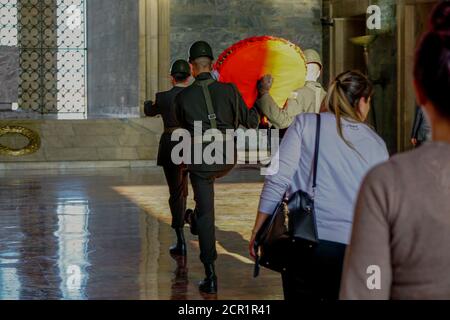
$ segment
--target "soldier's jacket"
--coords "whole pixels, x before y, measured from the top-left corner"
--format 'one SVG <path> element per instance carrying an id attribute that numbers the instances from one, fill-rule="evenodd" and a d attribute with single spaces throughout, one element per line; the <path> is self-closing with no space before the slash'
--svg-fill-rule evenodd
<path id="1" fill-rule="evenodd" d="M 326 95 L 326 93 L 319 82 L 308 81 L 305 86 L 293 92 L 291 97 L 287 101 L 286 105 L 284 109 L 279 108 L 277 104 L 269 94 L 265 94 L 258 99 L 256 103 L 257 108 L 265 115 L 273 126 L 278 129 L 286 129 L 292 124 L 296 116 L 302 113 L 319 113 L 321 104 Z"/>
<path id="2" fill-rule="evenodd" d="M 257 128 L 259 124 L 259 115 L 257 110 L 248 108 L 241 95 L 233 85 L 213 81 L 208 87 L 211 97 L 217 123 L 217 129 L 224 133 L 228 129 L 236 129 L 236 119 L 238 125 L 248 128 Z M 211 123 L 208 117 L 208 111 L 202 87 L 194 83 L 177 95 L 175 103 L 176 114 L 181 127 L 188 130 L 193 136 L 194 132 L 194 121 L 202 121 L 203 132 L 211 128 Z M 224 166 L 218 165 L 199 164 L 201 165 L 188 165 L 189 170 L 202 171 L 218 171 L 223 170 Z M 203 73 L 197 76 L 196 81 L 205 81 L 213 79 L 210 73 Z"/>
<path id="3" fill-rule="evenodd" d="M 144 111 L 146 116 L 153 117 L 161 114 L 163 120 L 165 132 L 162 134 L 159 146 L 158 157 L 157 162 L 158 166 L 168 166 L 173 165 L 171 157 L 172 148 L 178 143 L 171 141 L 171 133 L 167 131 L 171 129 L 179 128 L 180 126 L 175 113 L 175 105 L 174 105 L 176 96 L 185 88 L 176 86 L 170 90 L 165 92 L 156 93 L 156 99 L 154 104 L 150 101 L 146 101 L 144 104 Z"/>

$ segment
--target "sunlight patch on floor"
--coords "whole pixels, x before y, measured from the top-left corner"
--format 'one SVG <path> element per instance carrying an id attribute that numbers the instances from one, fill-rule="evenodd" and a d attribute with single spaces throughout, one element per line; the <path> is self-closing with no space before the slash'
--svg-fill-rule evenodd
<path id="1" fill-rule="evenodd" d="M 262 183 L 222 183 L 215 186 L 216 225 L 220 230 L 238 232 L 244 239 L 249 240 L 257 210 L 260 195 L 262 188 Z M 136 204 L 149 214 L 161 221 L 170 225 L 171 221 L 170 211 L 168 203 L 169 194 L 167 186 L 117 186 L 112 188 L 118 193 Z M 194 208 L 193 194 L 192 188 L 189 189 L 188 207 Z"/>

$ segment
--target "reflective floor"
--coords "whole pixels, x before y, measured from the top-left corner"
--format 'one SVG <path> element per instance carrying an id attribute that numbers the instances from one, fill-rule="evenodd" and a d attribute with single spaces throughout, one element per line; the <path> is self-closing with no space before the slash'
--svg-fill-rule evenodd
<path id="1" fill-rule="evenodd" d="M 167 203 L 168 192 L 162 172 L 158 169 L 104 169 L 60 172 L 52 171 L 0 172 L 0 299 L 201 299 L 282 299 L 281 279 L 277 274 L 264 270 L 258 279 L 252 279 L 253 265 L 247 254 L 248 241 L 255 216 L 262 180 L 257 169 L 239 169 L 218 183 L 216 190 L 217 244 L 219 256 L 217 263 L 220 290 L 218 296 L 203 296 L 198 292 L 197 283 L 203 276 L 203 269 L 199 259 L 198 241 L 186 230 L 189 254 L 185 267 L 170 256 L 167 251 L 174 239 L 170 224 L 170 214 Z"/>

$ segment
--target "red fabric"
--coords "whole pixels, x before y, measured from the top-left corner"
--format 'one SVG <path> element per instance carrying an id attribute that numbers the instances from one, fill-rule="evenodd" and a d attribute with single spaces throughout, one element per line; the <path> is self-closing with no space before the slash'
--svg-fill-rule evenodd
<path id="1" fill-rule="evenodd" d="M 248 107 L 252 108 L 257 98 L 257 81 L 263 77 L 265 72 L 264 68 L 268 55 L 266 41 L 272 37 L 256 37 L 240 41 L 222 53 L 216 63 L 215 68 L 218 72 L 220 76 L 218 81 L 225 82 L 230 82 L 236 84 Z"/>
<path id="2" fill-rule="evenodd" d="M 284 39 L 270 36 L 259 36 L 250 38 L 240 41 L 224 51 L 219 57 L 214 67 L 219 75 L 219 82 L 234 83 L 238 88 L 244 100 L 249 108 L 252 108 L 257 98 L 257 82 L 266 74 L 274 70 L 266 70 L 270 64 L 270 54 L 274 52 L 269 47 L 269 41 L 275 41 L 285 44 L 291 48 L 294 47 L 299 53 L 298 57 L 299 62 L 304 55 L 299 48 L 288 41 Z"/>

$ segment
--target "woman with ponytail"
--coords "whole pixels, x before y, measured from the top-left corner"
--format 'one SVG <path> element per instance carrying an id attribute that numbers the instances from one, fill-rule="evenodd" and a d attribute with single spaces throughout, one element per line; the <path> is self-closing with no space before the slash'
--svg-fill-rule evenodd
<path id="1" fill-rule="evenodd" d="M 417 49 L 414 74 L 414 78 L 417 100 L 422 107 L 432 127 L 433 141 L 426 143 L 416 150 L 394 157 L 388 162 L 371 171 L 363 184 L 356 207 L 354 227 L 351 243 L 347 254 L 342 283 L 341 299 L 450 299 L 450 182 L 450 2 L 442 0 L 434 10 L 431 16 L 429 29 Z"/>
<path id="2" fill-rule="evenodd" d="M 350 239 L 354 205 L 361 181 L 367 172 L 374 166 L 388 159 L 388 154 L 385 143 L 365 122 L 370 109 L 370 103 L 373 92 L 373 86 L 365 75 L 357 71 L 350 71 L 339 75 L 331 85 L 329 92 L 323 103 L 327 111 L 320 114 L 320 138 L 318 158 L 317 185 L 314 193 L 317 225 L 320 242 L 316 247 L 307 252 L 302 251 L 290 257 L 290 263 L 287 269 L 282 275 L 285 299 L 301 299 L 334 300 L 338 298 L 341 273 L 345 249 Z M 307 191 L 312 196 L 312 167 L 316 142 L 316 130 L 318 122 L 316 114 L 302 114 L 297 117 L 294 123 L 288 130 L 275 157 L 279 164 L 278 171 L 267 177 L 260 199 L 259 211 L 256 220 L 250 245 L 250 254 L 255 257 L 253 245 L 257 233 L 267 218 L 271 215 L 285 194 L 289 195 L 299 190 Z"/>

